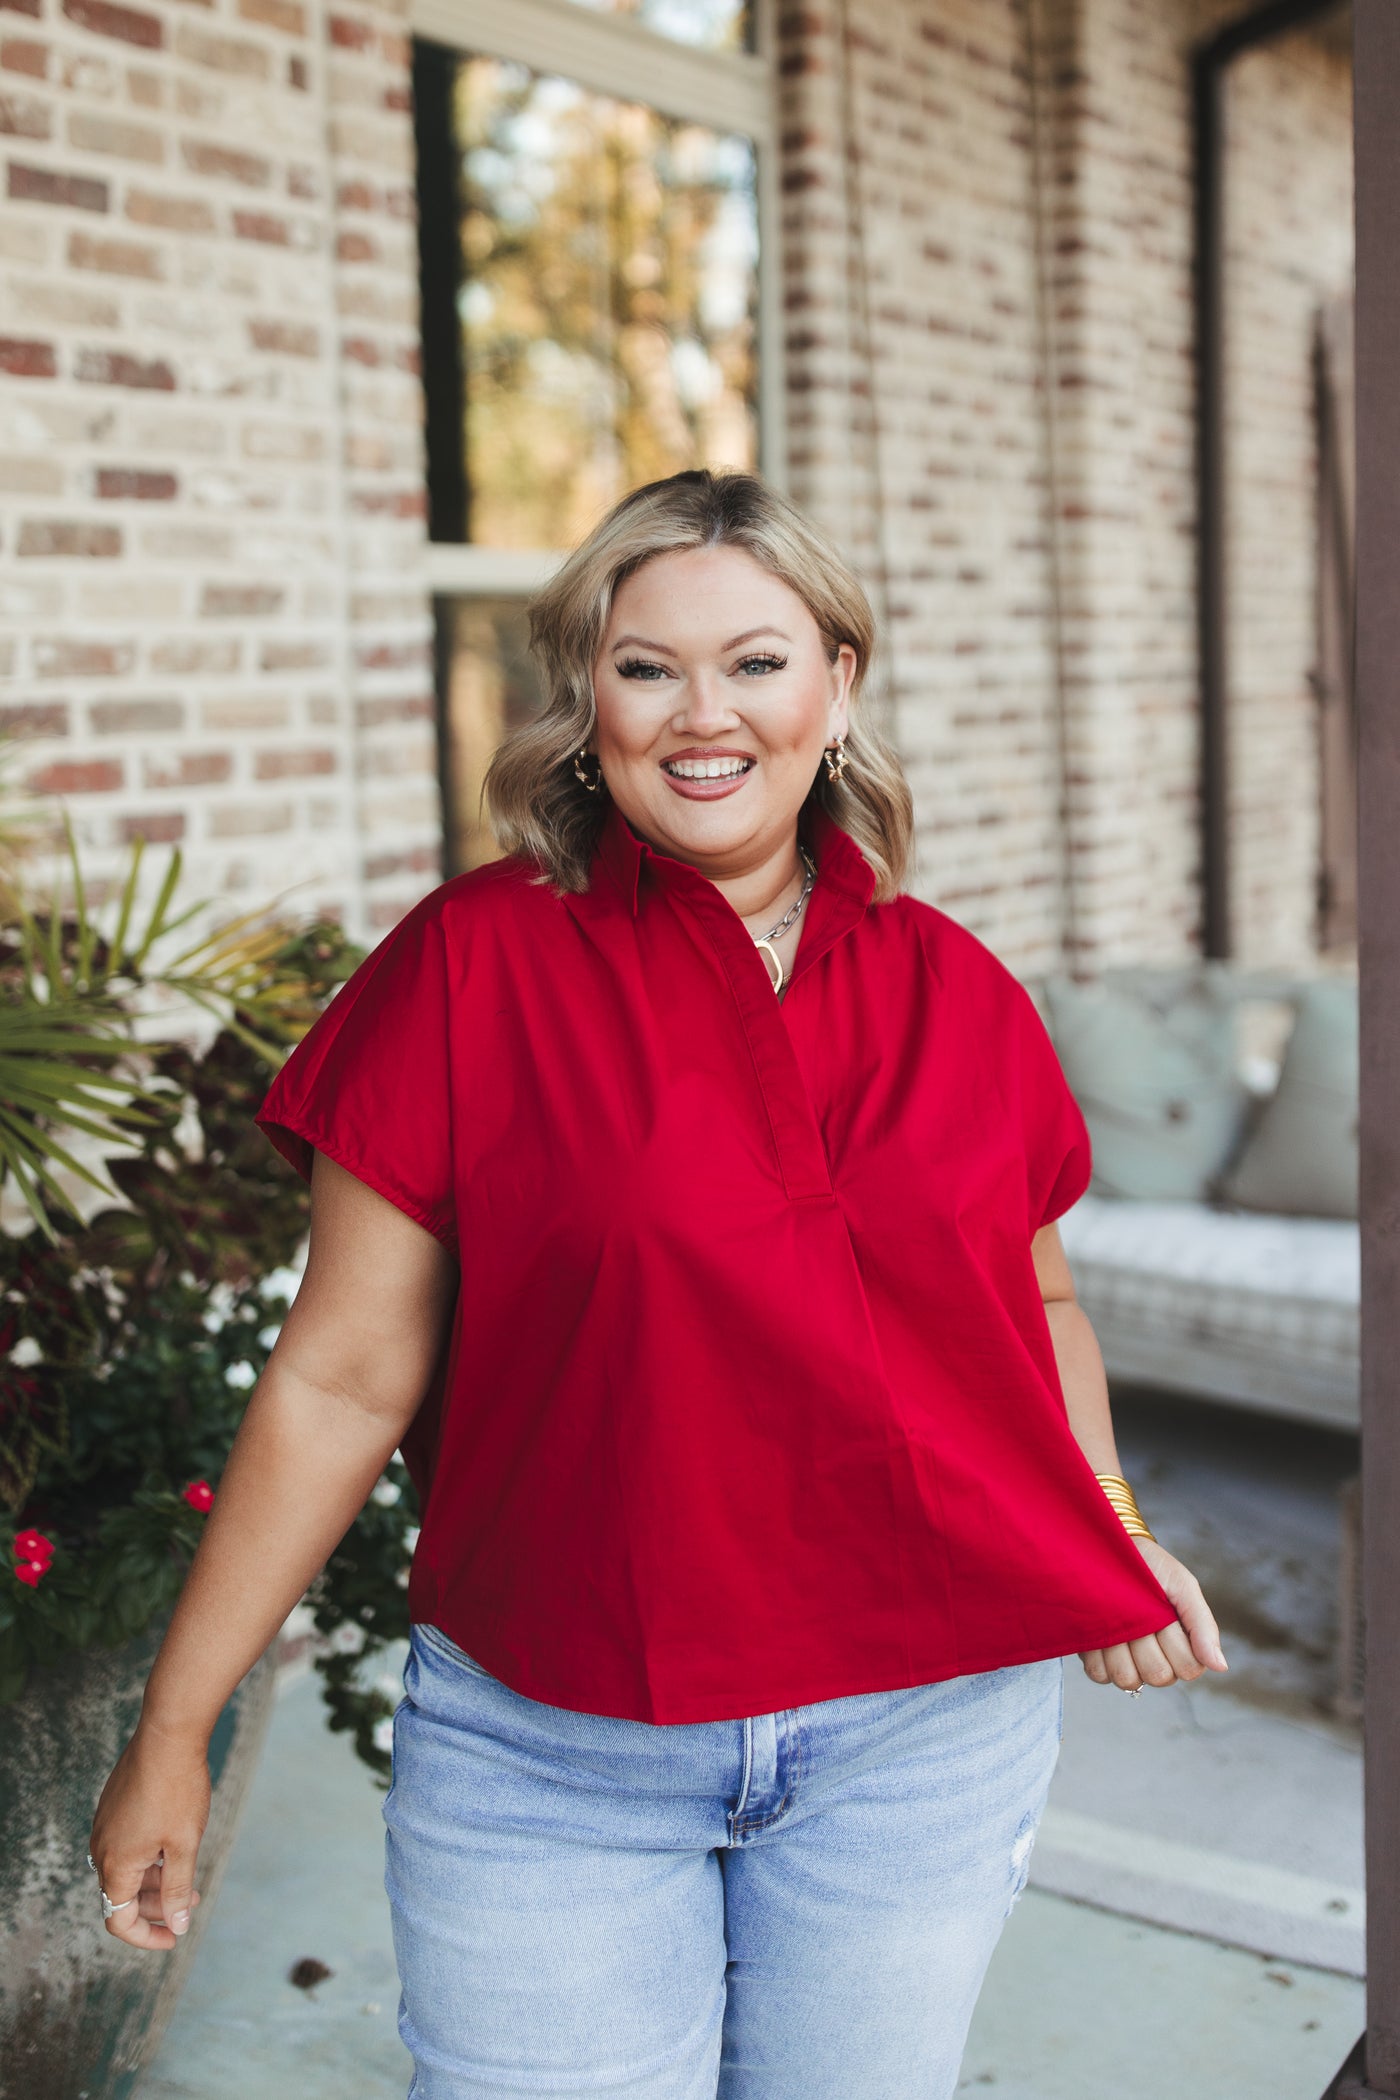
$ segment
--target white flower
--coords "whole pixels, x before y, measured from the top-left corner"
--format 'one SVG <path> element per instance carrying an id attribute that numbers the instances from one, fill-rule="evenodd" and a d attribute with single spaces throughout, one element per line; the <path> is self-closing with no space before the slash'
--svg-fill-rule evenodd
<path id="1" fill-rule="evenodd" d="M 400 1500 L 401 1491 L 398 1485 L 386 1476 L 382 1476 L 371 1492 L 371 1499 L 377 1504 L 387 1507 L 392 1506 Z"/>
<path id="2" fill-rule="evenodd" d="M 10 1362 L 20 1366 L 29 1366 L 41 1360 L 42 1352 L 36 1339 L 30 1336 L 25 1336 L 18 1341 L 9 1352 Z"/>
<path id="3" fill-rule="evenodd" d="M 253 1365 L 248 1360 L 240 1360 L 228 1366 L 225 1373 L 226 1383 L 237 1389 L 246 1390 L 252 1387 L 256 1382 L 258 1374 Z"/>
<path id="4" fill-rule="evenodd" d="M 395 1581 L 398 1586 L 406 1589 L 410 1582 L 410 1570 L 408 1566 L 403 1566 L 395 1573 Z"/>
<path id="5" fill-rule="evenodd" d="M 386 1752 L 392 1752 L 393 1742 L 393 1725 L 391 1717 L 385 1717 L 376 1722 L 372 1735 L 373 1744 L 376 1749 Z"/>
<path id="6" fill-rule="evenodd" d="M 280 1334 L 281 1329 L 280 1325 L 267 1325 L 259 1330 L 256 1338 L 260 1345 L 269 1350 L 273 1348 Z"/>
<path id="7" fill-rule="evenodd" d="M 417 1543 L 420 1536 L 421 1528 L 415 1525 L 408 1528 L 404 1535 L 404 1543 L 410 1555 L 416 1550 Z"/>
<path id="8" fill-rule="evenodd" d="M 387 1672 L 378 1676 L 375 1680 L 375 1687 L 389 1699 L 395 1703 L 402 1695 L 403 1687 L 399 1677 Z"/>
<path id="9" fill-rule="evenodd" d="M 365 1647 L 366 1636 L 362 1627 L 354 1621 L 345 1621 L 336 1627 L 327 1637 L 329 1647 L 334 1653 L 357 1654 Z"/>

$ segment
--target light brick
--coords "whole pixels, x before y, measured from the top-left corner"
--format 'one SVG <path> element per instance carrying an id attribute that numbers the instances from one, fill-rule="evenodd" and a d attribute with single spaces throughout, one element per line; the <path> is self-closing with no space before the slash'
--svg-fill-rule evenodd
<path id="1" fill-rule="evenodd" d="M 89 707 L 89 720 L 96 735 L 139 735 L 176 733 L 183 728 L 184 708 L 177 699 L 137 699 L 125 698 L 96 701 Z"/>
<path id="2" fill-rule="evenodd" d="M 68 262 L 71 268 L 157 281 L 165 274 L 164 259 L 160 250 L 150 244 L 94 235 L 76 229 L 70 236 L 67 251 Z"/>
<path id="3" fill-rule="evenodd" d="M 16 552 L 22 558 L 55 558 L 78 557 L 97 559 L 113 559 L 121 554 L 123 545 L 122 534 L 119 527 L 74 520 L 23 520 L 19 529 Z"/>

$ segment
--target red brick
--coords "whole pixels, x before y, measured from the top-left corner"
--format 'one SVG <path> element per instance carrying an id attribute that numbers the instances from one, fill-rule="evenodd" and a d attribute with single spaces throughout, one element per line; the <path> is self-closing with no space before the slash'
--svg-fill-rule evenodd
<path id="1" fill-rule="evenodd" d="M 274 353 L 314 358 L 320 354 L 320 333 L 313 325 L 268 319 L 249 321 L 249 337 L 253 348 Z"/>
<path id="2" fill-rule="evenodd" d="M 386 515 L 401 518 L 416 518 L 426 515 L 426 492 L 421 486 L 409 489 L 360 489 L 351 491 L 350 508 L 362 515 Z"/>
<path id="3" fill-rule="evenodd" d="M 291 231 L 286 222 L 270 214 L 236 211 L 232 214 L 234 231 L 239 238 L 279 245 L 290 245 Z"/>
<path id="4" fill-rule="evenodd" d="M 435 712 L 435 703 L 431 694 L 360 700 L 356 705 L 355 715 L 358 725 L 367 729 L 391 723 L 426 719 Z"/>
<path id="5" fill-rule="evenodd" d="M 379 206 L 378 196 L 372 186 L 360 180 L 343 182 L 338 188 L 336 201 L 340 211 L 376 211 Z"/>
<path id="6" fill-rule="evenodd" d="M 181 141 L 181 152 L 186 165 L 194 172 L 204 175 L 227 178 L 250 187 L 267 187 L 271 180 L 271 165 L 265 158 L 203 140 L 187 139 Z"/>
<path id="7" fill-rule="evenodd" d="M 150 390 L 173 391 L 177 384 L 171 366 L 161 359 L 142 359 L 120 352 L 90 349 L 80 351 L 75 366 L 75 377 L 81 381 Z"/>
<path id="8" fill-rule="evenodd" d="M 52 345 L 38 341 L 0 337 L 0 372 L 17 377 L 54 377 L 56 372 L 55 352 Z"/>
<path id="9" fill-rule="evenodd" d="M 327 20 L 332 44 L 343 49 L 366 50 L 375 44 L 375 31 L 371 25 L 349 16 L 332 14 Z"/>
<path id="10" fill-rule="evenodd" d="M 317 172 L 314 168 L 294 163 L 287 171 L 287 190 L 289 195 L 304 201 L 316 201 L 320 195 L 320 184 Z"/>
<path id="11" fill-rule="evenodd" d="M 265 585 L 222 585 L 208 584 L 202 592 L 200 610 L 202 616 L 240 618 L 266 616 L 277 612 L 284 602 L 285 592 L 279 588 Z"/>
<path id="12" fill-rule="evenodd" d="M 11 199 L 46 203 L 98 212 L 107 212 L 109 199 L 109 187 L 105 181 L 49 169 L 35 168 L 22 163 L 10 162 L 8 168 L 8 194 Z"/>
<path id="13" fill-rule="evenodd" d="M 426 644 L 418 642 L 395 642 L 361 643 L 356 652 L 356 660 L 362 670 L 380 670 L 425 667 L 432 661 L 432 652 Z"/>
<path id="14" fill-rule="evenodd" d="M 116 4 L 116 0 L 63 0 L 63 12 L 72 21 L 93 33 L 149 49 L 163 48 L 165 41 L 161 19 L 142 10 Z"/>
<path id="15" fill-rule="evenodd" d="M 122 535 L 119 527 L 82 521 L 45 519 L 24 521 L 20 527 L 16 551 L 19 556 L 39 558 L 76 556 L 101 559 L 114 558 L 122 553 Z"/>
<path id="16" fill-rule="evenodd" d="M 116 500 L 166 501 L 174 499 L 178 492 L 177 476 L 168 471 L 110 468 L 99 468 L 96 475 L 96 493 L 100 498 Z"/>
<path id="17" fill-rule="evenodd" d="M 306 13 L 299 0 L 238 0 L 238 12 L 243 19 L 259 23 L 295 37 L 303 37 L 307 34 Z"/>
<path id="18" fill-rule="evenodd" d="M 108 642 L 63 638 L 35 641 L 33 650 L 37 672 L 42 678 L 112 676 L 126 675 L 134 665 L 136 652 L 134 644 L 127 642 Z"/>
<path id="19" fill-rule="evenodd" d="M 158 759 L 148 755 L 143 760 L 143 783 L 148 788 L 191 787 L 225 782 L 233 776 L 233 756 L 227 752 L 181 752 L 168 759 Z"/>
<path id="20" fill-rule="evenodd" d="M 70 237 L 68 248 L 69 267 L 157 281 L 164 274 L 160 251 L 148 244 L 94 236 L 76 229 Z"/>
<path id="21" fill-rule="evenodd" d="M 24 15 L 38 18 L 42 12 L 42 0 L 0 0 L 0 7 Z"/>
<path id="22" fill-rule="evenodd" d="M 113 699 L 94 703 L 89 710 L 94 731 L 99 734 L 177 733 L 183 726 L 183 707 L 178 700 L 152 699 Z"/>
<path id="23" fill-rule="evenodd" d="M 346 337 L 341 344 L 342 356 L 347 360 L 372 368 L 376 367 L 382 362 L 380 349 L 377 343 L 368 338 Z"/>
<path id="24" fill-rule="evenodd" d="M 275 750 L 256 753 L 254 763 L 254 778 L 260 780 L 330 774 L 336 770 L 336 758 L 333 750 L 321 747 L 301 750 Z"/>
<path id="25" fill-rule="evenodd" d="M 116 826 L 116 836 L 118 844 L 131 845 L 139 838 L 150 844 L 173 844 L 183 840 L 186 830 L 186 819 L 183 813 L 176 811 L 163 811 L 143 816 L 131 815 L 120 818 Z"/>
<path id="26" fill-rule="evenodd" d="M 392 86 L 385 89 L 382 98 L 382 107 L 395 112 L 408 113 L 413 107 L 411 93 L 406 87 Z"/>
<path id="27" fill-rule="evenodd" d="M 124 767 L 117 759 L 96 761 L 56 761 L 29 776 L 26 785 L 32 793 L 43 795 L 59 795 L 71 793 L 93 793 L 120 790 L 124 784 Z"/>
<path id="28" fill-rule="evenodd" d="M 43 737 L 67 735 L 70 729 L 69 709 L 63 702 L 0 704 L 0 733 L 20 737 L 28 735 Z"/>
<path id="29" fill-rule="evenodd" d="M 368 236 L 356 231 L 343 231 L 338 234 L 336 248 L 338 259 L 345 262 L 368 262 L 376 259 L 378 252 L 377 244 Z"/>
<path id="30" fill-rule="evenodd" d="M 181 232 L 208 233 L 215 231 L 217 222 L 212 208 L 202 200 L 134 190 L 127 192 L 125 211 L 128 218 L 136 222 Z"/>
<path id="31" fill-rule="evenodd" d="M 41 79 L 47 77 L 49 49 L 46 44 L 27 39 L 9 38 L 0 41 L 0 69 L 14 72 Z"/>
<path id="32" fill-rule="evenodd" d="M 31 97 L 2 94 L 0 98 L 0 133 L 45 141 L 52 135 L 52 120 L 49 108 Z"/>

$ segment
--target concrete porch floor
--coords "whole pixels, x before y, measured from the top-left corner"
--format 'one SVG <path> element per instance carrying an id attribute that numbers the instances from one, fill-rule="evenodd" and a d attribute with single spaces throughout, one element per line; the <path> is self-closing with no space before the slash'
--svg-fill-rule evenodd
<path id="1" fill-rule="evenodd" d="M 1232 1676 L 1133 1700 L 1088 1683 L 1075 1660 L 1067 1664 L 1065 1743 L 1025 1895 L 1007 1925 L 976 2012 L 960 2090 L 1022 2100 L 1199 2100 L 1317 2100 L 1365 2023 L 1361 1970 L 1360 1734 L 1327 1715 L 1337 1482 L 1356 1464 L 1350 1440 L 1152 1399 L 1125 1395 L 1115 1403 L 1123 1462 L 1155 1527 L 1198 1571 L 1221 1615 Z M 395 2027 L 398 1993 L 382 1873 L 382 1796 L 344 1738 L 325 1730 L 318 1677 L 305 1664 L 285 1676 L 238 1840 L 184 1996 L 141 2094 L 150 2100 L 403 2100 L 412 2069 Z M 310 1956 L 332 1972 L 308 1991 L 289 1982 L 289 1971 Z M 402 1644 L 377 1663 L 380 1671 L 401 1672 Z"/>

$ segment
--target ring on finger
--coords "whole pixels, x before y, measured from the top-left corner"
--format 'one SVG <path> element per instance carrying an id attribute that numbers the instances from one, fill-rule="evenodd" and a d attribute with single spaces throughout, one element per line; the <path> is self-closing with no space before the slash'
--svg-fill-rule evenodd
<path id="1" fill-rule="evenodd" d="M 1124 1692 L 1129 1696 L 1135 1698 L 1140 1697 L 1144 1688 L 1140 1683 L 1138 1686 L 1130 1688 L 1123 1686 L 1116 1687 Z"/>

